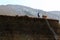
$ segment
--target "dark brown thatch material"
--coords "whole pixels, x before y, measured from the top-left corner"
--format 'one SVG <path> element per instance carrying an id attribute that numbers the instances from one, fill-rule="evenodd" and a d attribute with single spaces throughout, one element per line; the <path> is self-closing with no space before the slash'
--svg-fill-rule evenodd
<path id="1" fill-rule="evenodd" d="M 2 15 L 0 15 L 0 33 L 1 34 L 0 37 L 2 37 L 1 39 L 3 38 L 4 39 L 4 37 L 8 37 L 8 38 L 6 38 L 8 40 L 8 38 L 12 40 L 13 39 L 13 40 L 22 40 L 22 39 L 20 39 L 21 37 L 24 38 L 24 37 L 22 37 L 22 34 L 23 34 L 23 36 L 25 35 L 28 35 L 29 39 L 33 39 L 33 40 L 40 40 L 41 39 L 41 40 L 44 38 L 45 38 L 44 40 L 46 40 L 46 39 L 51 39 L 52 40 L 54 39 L 53 34 L 47 25 L 47 23 L 46 23 L 45 19 L 42 18 L 31 18 L 31 17 L 27 17 L 27 16 L 20 16 L 20 17 L 19 16 L 2 16 Z M 58 23 L 60 22 L 58 20 L 54 20 L 54 19 L 47 19 L 51 26 L 57 34 L 59 34 L 57 33 Z M 15 37 L 19 37 L 15 39 Z M 17 35 L 20 35 L 20 36 Z M 25 36 L 26 37 L 26 36 Z"/>

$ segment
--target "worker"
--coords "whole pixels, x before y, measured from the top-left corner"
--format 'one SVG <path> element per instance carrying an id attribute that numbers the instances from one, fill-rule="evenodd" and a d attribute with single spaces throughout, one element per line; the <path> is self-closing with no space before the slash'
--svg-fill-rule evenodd
<path id="1" fill-rule="evenodd" d="M 39 19 L 40 16 L 39 13 L 37 14 Z"/>

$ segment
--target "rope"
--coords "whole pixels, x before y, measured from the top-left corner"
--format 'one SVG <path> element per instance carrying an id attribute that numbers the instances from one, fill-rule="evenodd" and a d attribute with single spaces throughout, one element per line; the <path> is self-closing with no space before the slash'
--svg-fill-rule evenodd
<path id="1" fill-rule="evenodd" d="M 55 40 L 57 40 L 57 35 L 51 27 L 47 19 L 45 19 L 47 24 L 49 28 L 52 32 L 54 35 Z"/>

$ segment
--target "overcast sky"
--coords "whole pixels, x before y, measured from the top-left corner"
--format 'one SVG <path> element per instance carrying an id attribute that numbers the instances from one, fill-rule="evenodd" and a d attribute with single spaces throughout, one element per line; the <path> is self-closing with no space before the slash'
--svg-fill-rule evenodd
<path id="1" fill-rule="evenodd" d="M 19 5 L 23 5 L 37 9 L 40 9 L 46 11 L 60 11 L 60 0 L 0 0 L 0 5 L 12 4 Z"/>

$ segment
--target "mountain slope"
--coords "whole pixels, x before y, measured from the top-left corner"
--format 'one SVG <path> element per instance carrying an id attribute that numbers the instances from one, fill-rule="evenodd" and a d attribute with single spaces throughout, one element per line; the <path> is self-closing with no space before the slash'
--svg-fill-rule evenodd
<path id="1" fill-rule="evenodd" d="M 48 14 L 56 19 L 59 19 L 60 21 L 60 17 L 59 14 L 60 16 L 60 11 L 52 11 L 48 12 Z"/>
<path id="2" fill-rule="evenodd" d="M 19 16 L 23 15 L 27 15 L 34 16 L 27 11 L 27 9 L 26 11 L 24 7 L 15 5 L 5 5 L 7 6 L 2 5 L 1 7 L 0 5 L 0 15 L 12 15 L 10 16 L 21 15 Z M 23 9 L 24 9 L 24 10 L 23 11 Z"/>
<path id="3" fill-rule="evenodd" d="M 22 16 L 26 15 L 32 17 L 37 17 L 37 13 L 41 13 L 39 14 L 41 18 L 43 14 L 44 15 L 45 13 L 47 13 L 46 16 L 47 14 L 48 18 L 55 19 L 59 19 L 60 21 L 60 17 L 59 14 L 60 16 L 60 11 L 55 11 L 47 12 L 42 10 L 36 9 L 35 9 L 28 7 L 20 5 L 0 5 L 0 15 L 7 15 L 14 16 L 19 15 L 17 16 Z"/>

